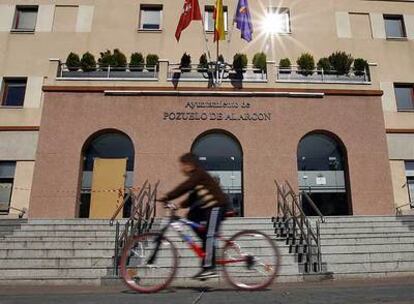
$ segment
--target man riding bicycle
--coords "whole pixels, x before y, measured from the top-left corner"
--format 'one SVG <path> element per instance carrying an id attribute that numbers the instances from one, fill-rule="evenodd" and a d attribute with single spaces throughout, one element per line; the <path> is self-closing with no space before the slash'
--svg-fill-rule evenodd
<path id="1" fill-rule="evenodd" d="M 202 263 L 202 270 L 193 277 L 202 280 L 218 276 L 215 270 L 216 264 L 216 259 L 215 252 L 216 242 L 215 238 L 229 204 L 227 197 L 223 192 L 218 182 L 201 167 L 195 155 L 191 153 L 186 153 L 180 157 L 180 169 L 184 175 L 189 176 L 186 180 L 159 200 L 164 201 L 168 201 L 173 200 L 189 192 L 189 196 L 176 207 L 181 208 L 189 208 L 188 219 L 196 223 L 205 224 L 206 229 L 202 231 L 196 229 L 195 231 L 202 241 L 205 254 Z"/>

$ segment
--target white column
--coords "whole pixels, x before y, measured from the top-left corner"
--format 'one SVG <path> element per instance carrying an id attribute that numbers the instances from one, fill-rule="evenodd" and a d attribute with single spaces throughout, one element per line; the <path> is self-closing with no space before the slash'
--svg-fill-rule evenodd
<path id="1" fill-rule="evenodd" d="M 384 21 L 383 14 L 377 13 L 370 13 L 370 17 L 372 32 L 373 38 L 382 39 L 386 39 L 385 25 Z"/>
<path id="2" fill-rule="evenodd" d="M 414 40 L 414 15 L 403 15 L 404 19 L 407 36 L 408 39 Z"/>
<path id="3" fill-rule="evenodd" d="M 347 12 L 336 12 L 336 18 L 337 36 L 340 38 L 352 38 L 351 26 L 350 21 L 349 13 Z"/>
<path id="4" fill-rule="evenodd" d="M 392 82 L 380 82 L 380 87 L 383 92 L 382 100 L 383 110 L 387 112 L 396 112 L 397 110 L 396 99 L 395 97 L 394 86 Z"/>
<path id="5" fill-rule="evenodd" d="M 33 177 L 34 167 L 35 161 L 20 161 L 16 163 L 15 174 L 12 193 L 11 202 L 10 206 L 21 210 L 24 209 L 28 210 L 31 190 Z M 13 214 L 19 214 L 19 211 L 11 210 L 10 213 Z M 27 212 L 26 215 L 27 218 Z"/>
<path id="6" fill-rule="evenodd" d="M 78 14 L 76 26 L 76 32 L 91 32 L 92 28 L 93 19 L 94 13 L 94 6 L 86 6 L 82 5 L 80 6 L 79 7 Z"/>
<path id="7" fill-rule="evenodd" d="M 14 18 L 15 12 L 15 5 L 0 5 L 0 32 L 8 32 L 11 30 Z"/>
<path id="8" fill-rule="evenodd" d="M 50 32 L 52 31 L 54 16 L 54 12 L 55 6 L 53 5 L 40 5 L 38 11 L 38 13 L 36 25 L 36 32 Z"/>
<path id="9" fill-rule="evenodd" d="M 24 108 L 39 108 L 41 105 L 42 89 L 44 77 L 42 76 L 29 76 L 27 82 L 25 97 L 24 102 Z"/>

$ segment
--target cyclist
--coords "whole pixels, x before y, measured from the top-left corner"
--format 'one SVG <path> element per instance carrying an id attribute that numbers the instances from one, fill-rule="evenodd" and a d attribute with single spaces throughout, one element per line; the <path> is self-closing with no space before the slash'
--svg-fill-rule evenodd
<path id="1" fill-rule="evenodd" d="M 178 208 L 189 208 L 187 218 L 195 223 L 205 224 L 206 229 L 202 231 L 198 229 L 195 231 L 202 241 L 205 254 L 202 263 L 202 270 L 192 278 L 203 280 L 218 276 L 215 270 L 216 265 L 215 248 L 215 237 L 229 204 L 227 197 L 221 189 L 218 182 L 201 167 L 195 155 L 191 153 L 186 153 L 179 158 L 181 172 L 188 177 L 185 181 L 161 198 L 160 201 L 168 201 L 173 200 L 185 194 L 189 193 L 187 198 L 176 206 Z"/>

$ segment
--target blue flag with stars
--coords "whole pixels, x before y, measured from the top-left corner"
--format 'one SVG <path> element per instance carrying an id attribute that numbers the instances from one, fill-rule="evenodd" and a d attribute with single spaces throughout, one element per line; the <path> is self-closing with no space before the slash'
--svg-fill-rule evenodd
<path id="1" fill-rule="evenodd" d="M 249 42 L 253 39 L 253 27 L 252 25 L 250 11 L 248 5 L 248 1 L 246 0 L 239 0 L 235 16 L 234 22 L 236 23 L 236 27 L 241 31 L 241 38 Z"/>

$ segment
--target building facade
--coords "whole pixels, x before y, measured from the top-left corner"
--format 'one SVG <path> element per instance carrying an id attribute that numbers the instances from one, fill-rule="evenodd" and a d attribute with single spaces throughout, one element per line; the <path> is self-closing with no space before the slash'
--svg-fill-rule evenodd
<path id="1" fill-rule="evenodd" d="M 212 31 L 212 9 L 215 1 L 200 1 L 204 22 L 195 21 L 183 32 L 179 44 L 173 37 L 184 1 L 147 0 L 122 2 L 105 0 L 95 1 L 12 1 L 0 0 L 0 74 L 2 82 L 0 117 L 0 177 L 2 214 L 14 214 L 27 207 L 30 217 L 88 217 L 97 198 L 93 190 L 99 189 L 96 159 L 126 159 L 116 167 L 124 178 L 106 186 L 123 185 L 129 187 L 139 185 L 146 179 L 161 180 L 161 191 L 165 191 L 181 180 L 175 163 L 179 155 L 189 150 L 196 152 L 208 170 L 218 177 L 241 216 L 267 216 L 275 211 L 273 179 L 288 179 L 296 190 L 307 190 L 326 214 L 392 214 L 399 205 L 408 210 L 414 183 L 414 96 L 413 91 L 414 3 L 397 1 L 324 0 L 306 1 L 249 1 L 255 36 L 250 44 L 240 38 L 240 32 L 231 24 L 238 1 L 224 1 L 226 18 L 227 40 L 220 43 L 220 50 L 225 62 L 232 63 L 235 53 L 245 53 L 250 62 L 257 52 L 266 54 L 266 70 L 260 71 L 249 66 L 241 79 L 228 65 L 219 74 L 198 67 L 198 58 L 209 51 L 216 57 Z M 64 64 L 69 53 L 83 54 L 89 52 L 97 57 L 106 50 L 120 49 L 129 58 L 132 53 L 158 54 L 158 67 L 126 67 L 118 70 L 102 65 L 85 73 Z M 353 72 L 343 75 L 325 73 L 320 69 L 305 73 L 295 67 L 296 60 L 302 53 L 311 53 L 317 61 L 337 51 L 343 51 L 370 63 L 369 69 L 360 74 Z M 189 72 L 179 68 L 180 59 L 185 52 L 191 56 L 194 65 Z M 281 69 L 279 61 L 288 57 L 294 66 L 287 70 Z"/>

